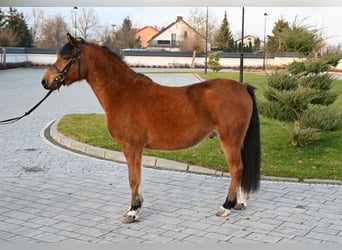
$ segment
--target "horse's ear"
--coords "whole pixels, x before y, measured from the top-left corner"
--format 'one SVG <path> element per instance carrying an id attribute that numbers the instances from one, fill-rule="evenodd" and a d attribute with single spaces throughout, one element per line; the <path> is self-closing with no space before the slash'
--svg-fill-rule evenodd
<path id="1" fill-rule="evenodd" d="M 68 40 L 72 46 L 77 47 L 79 46 L 79 41 L 77 41 L 68 31 L 67 36 Z"/>

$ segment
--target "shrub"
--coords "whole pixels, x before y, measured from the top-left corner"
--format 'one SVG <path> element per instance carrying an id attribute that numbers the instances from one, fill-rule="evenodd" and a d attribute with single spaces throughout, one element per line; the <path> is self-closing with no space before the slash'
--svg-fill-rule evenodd
<path id="1" fill-rule="evenodd" d="M 326 73 L 322 74 L 323 73 L 319 74 L 312 74 L 305 76 L 301 77 L 299 80 L 299 85 L 307 88 L 314 89 L 313 97 L 310 103 L 312 104 L 329 105 L 333 103 L 336 99 L 340 93 L 336 93 L 331 91 L 330 92 L 334 78 L 331 74 Z"/>
<path id="2" fill-rule="evenodd" d="M 223 51 L 215 51 L 217 52 L 213 52 L 208 55 L 209 59 L 208 64 L 209 68 L 215 72 L 219 72 L 222 68 L 222 65 L 220 65 L 219 60 L 221 58 L 219 58 L 222 52 Z"/>
<path id="3" fill-rule="evenodd" d="M 297 114 L 291 109 L 279 102 L 270 102 L 268 103 L 264 102 L 260 102 L 258 106 L 258 108 L 261 114 L 273 119 L 275 119 L 283 121 L 292 121 L 296 119 L 297 119 Z"/>
<path id="4" fill-rule="evenodd" d="M 330 90 L 331 86 L 333 82 L 334 78 L 331 74 L 326 74 L 321 74 L 320 75 L 314 74 L 308 75 L 299 79 L 299 84 L 304 87 L 312 88 L 322 90 Z"/>
<path id="5" fill-rule="evenodd" d="M 296 61 L 292 62 L 292 63 L 288 65 L 288 72 L 293 75 L 297 75 L 303 73 L 301 72 L 305 72 L 305 67 L 304 62 L 300 61 L 299 63 L 299 61 Z"/>
<path id="6" fill-rule="evenodd" d="M 311 73 L 318 74 L 322 72 L 326 72 L 332 67 L 336 67 L 342 57 L 341 55 L 332 53 L 328 53 L 321 56 L 323 57 L 317 58 L 313 58 L 309 60 L 303 61 L 296 61 L 288 65 L 288 70 L 290 74 L 297 75 L 306 75 Z"/>
<path id="7" fill-rule="evenodd" d="M 288 72 L 284 73 L 275 73 L 268 76 L 268 87 L 263 94 L 268 101 L 260 105 L 260 113 L 274 119 L 286 121 L 295 121 L 299 124 L 294 130 L 292 134 L 292 145 L 297 146 L 304 146 L 314 140 L 318 139 L 317 131 L 337 130 L 342 128 L 342 115 L 337 113 L 336 110 L 330 111 L 326 108 L 335 101 L 340 93 L 333 92 L 331 90 L 334 77 L 327 72 L 330 67 L 336 66 L 342 56 L 333 54 L 328 54 L 318 58 L 313 58 L 303 61 L 296 61 L 288 65 Z M 321 108 L 313 109 L 313 105 L 319 105 Z"/>
<path id="8" fill-rule="evenodd" d="M 277 89 L 273 88 L 269 88 L 264 92 L 264 96 L 269 100 L 268 105 L 271 107 L 268 109 L 266 108 L 261 110 L 268 113 L 261 113 L 267 116 L 281 120 L 291 121 L 299 119 L 300 115 L 306 110 L 313 97 L 314 90 L 301 87 L 294 90 L 283 90 L 281 91 Z"/>
<path id="9" fill-rule="evenodd" d="M 298 88 L 298 86 L 299 86 L 297 77 L 294 76 L 286 73 L 277 72 L 269 75 L 267 77 L 269 87 L 271 87 L 280 90 L 293 90 Z"/>
<path id="10" fill-rule="evenodd" d="M 303 147 L 312 142 L 319 139 L 319 136 L 318 129 L 311 128 L 307 128 L 303 129 L 300 127 L 299 122 L 295 121 L 294 124 L 294 129 L 292 133 L 292 140 L 291 142 L 292 146 L 299 147 Z"/>
<path id="11" fill-rule="evenodd" d="M 311 104 L 316 104 L 323 105 L 327 106 L 334 103 L 337 98 L 339 94 L 340 93 L 335 92 L 325 91 L 319 91 L 319 90 L 315 92 L 311 101 Z"/>
<path id="12" fill-rule="evenodd" d="M 300 126 L 304 128 L 311 128 L 318 129 L 322 131 L 334 131 L 338 130 L 342 128 L 342 114 L 336 108 L 326 107 L 321 107 L 315 106 L 317 107 L 313 107 L 308 110 L 304 112 L 300 120 Z"/>
<path id="13" fill-rule="evenodd" d="M 305 129 L 294 130 L 292 134 L 292 143 L 291 141 L 292 146 L 297 147 L 303 147 L 319 139 L 319 134 L 317 129 L 309 128 Z"/>

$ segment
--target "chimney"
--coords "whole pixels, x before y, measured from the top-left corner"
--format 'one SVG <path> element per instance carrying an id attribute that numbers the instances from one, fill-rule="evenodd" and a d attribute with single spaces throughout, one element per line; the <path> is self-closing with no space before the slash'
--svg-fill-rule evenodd
<path id="1" fill-rule="evenodd" d="M 177 16 L 177 20 L 176 21 L 178 22 L 183 20 L 183 17 L 181 16 Z"/>

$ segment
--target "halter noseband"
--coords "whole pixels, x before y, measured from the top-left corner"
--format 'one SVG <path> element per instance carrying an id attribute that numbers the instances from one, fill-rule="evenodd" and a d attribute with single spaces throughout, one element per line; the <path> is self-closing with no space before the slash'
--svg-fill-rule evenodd
<path id="1" fill-rule="evenodd" d="M 57 73 L 57 75 L 51 86 L 52 86 L 52 89 L 57 89 L 64 83 L 65 77 L 64 77 L 68 72 L 73 64 L 78 60 L 79 74 L 79 80 L 81 80 L 80 69 L 80 55 L 83 43 L 83 41 L 81 38 L 80 42 L 80 46 L 81 47 L 77 48 L 77 52 L 75 57 L 72 57 L 65 67 L 61 71 L 54 63 L 52 66 L 55 70 Z"/>

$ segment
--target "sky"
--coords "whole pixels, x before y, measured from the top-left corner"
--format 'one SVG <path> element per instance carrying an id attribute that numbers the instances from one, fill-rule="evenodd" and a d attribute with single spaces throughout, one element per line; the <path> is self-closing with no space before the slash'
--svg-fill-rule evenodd
<path id="1" fill-rule="evenodd" d="M 296 19 L 300 22 L 313 28 L 321 30 L 328 44 L 333 45 L 342 44 L 342 31 L 341 27 L 342 21 L 342 7 L 247 7 L 245 9 L 245 35 L 253 35 L 258 37 L 263 40 L 265 29 L 265 19 L 264 14 L 267 13 L 266 24 L 266 34 L 271 35 L 275 23 L 282 17 L 287 21 L 291 23 Z M 129 16 L 133 24 L 134 28 L 140 28 L 146 25 L 165 27 L 175 21 L 178 16 L 183 16 L 184 20 L 188 18 L 192 9 L 199 8 L 206 12 L 206 7 L 97 7 L 93 6 L 98 16 L 101 25 L 110 25 L 114 24 L 119 27 L 125 17 Z M 235 39 L 240 38 L 242 21 L 242 7 L 207 7 L 211 17 L 215 17 L 219 26 L 224 18 L 224 12 L 227 11 L 228 22 Z M 34 7 L 42 9 L 49 15 L 56 14 L 62 14 L 65 18 L 69 22 L 72 7 Z M 33 7 L 17 7 L 17 9 L 28 15 L 31 11 Z"/>

